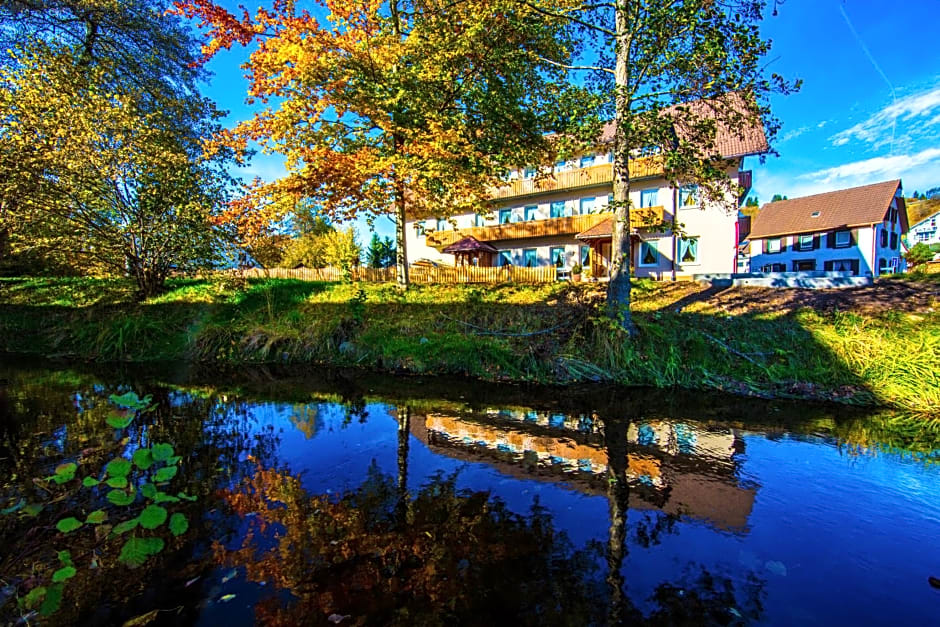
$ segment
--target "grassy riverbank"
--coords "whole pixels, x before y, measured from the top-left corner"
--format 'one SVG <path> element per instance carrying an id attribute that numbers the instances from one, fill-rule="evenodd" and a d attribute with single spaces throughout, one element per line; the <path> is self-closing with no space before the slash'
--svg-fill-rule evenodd
<path id="1" fill-rule="evenodd" d="M 133 286 L 121 280 L 85 279 L 0 279 L 0 351 L 101 361 L 188 360 L 238 362 L 317 363 L 426 374 L 462 374 L 485 379 L 567 383 L 588 380 L 610 380 L 633 385 L 725 390 L 743 394 L 802 397 L 891 406 L 927 412 L 940 412 L 940 314 L 935 306 L 936 282 L 919 284 L 881 282 L 859 294 L 804 298 L 797 291 L 707 290 L 698 286 L 636 282 L 634 312 L 642 335 L 631 343 L 597 315 L 602 293 L 595 286 L 422 286 L 401 294 L 391 285 L 258 280 L 248 282 L 176 280 L 168 293 L 140 304 L 133 302 Z"/>

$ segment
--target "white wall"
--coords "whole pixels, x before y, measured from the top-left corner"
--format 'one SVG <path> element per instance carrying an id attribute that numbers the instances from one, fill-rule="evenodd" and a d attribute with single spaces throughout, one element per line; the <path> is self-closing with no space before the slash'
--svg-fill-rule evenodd
<path id="1" fill-rule="evenodd" d="M 910 247 L 913 247 L 917 242 L 922 242 L 927 246 L 940 243 L 940 213 L 937 213 L 912 226 L 909 231 L 907 240 Z M 924 237 L 927 239 L 920 239 Z"/>

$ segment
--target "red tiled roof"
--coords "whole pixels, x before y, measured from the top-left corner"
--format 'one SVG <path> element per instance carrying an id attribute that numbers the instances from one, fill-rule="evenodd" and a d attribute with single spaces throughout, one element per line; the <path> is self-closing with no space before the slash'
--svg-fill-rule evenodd
<path id="1" fill-rule="evenodd" d="M 474 252 L 478 251 L 496 253 L 497 249 L 485 242 L 481 242 L 472 236 L 468 236 L 444 248 L 442 252 L 450 254 L 458 252 Z"/>
<path id="2" fill-rule="evenodd" d="M 815 232 L 873 224 L 882 221 L 901 183 L 899 179 L 879 183 L 765 204 L 754 218 L 749 238 L 754 239 L 801 233 Z M 906 212 L 901 204 L 902 227 L 906 219 Z"/>
<path id="3" fill-rule="evenodd" d="M 762 124 L 758 122 L 735 129 L 730 128 L 727 124 L 717 124 L 714 148 L 717 153 L 726 158 L 740 157 L 764 153 L 770 149 Z M 682 106 L 686 107 L 694 118 L 713 118 L 725 113 L 722 109 L 732 109 L 745 116 L 747 108 L 741 95 L 734 92 L 725 96 L 724 100 L 701 100 L 674 106 L 663 111 L 667 116 Z M 612 120 L 604 125 L 599 140 L 601 144 L 613 142 L 615 131 L 615 124 Z M 682 128 L 677 127 L 676 132 L 679 137 L 683 136 Z"/>
<path id="4" fill-rule="evenodd" d="M 611 217 L 602 221 L 590 228 L 576 235 L 576 239 L 583 240 L 591 239 L 608 238 L 612 236 L 612 228 L 613 222 Z"/>

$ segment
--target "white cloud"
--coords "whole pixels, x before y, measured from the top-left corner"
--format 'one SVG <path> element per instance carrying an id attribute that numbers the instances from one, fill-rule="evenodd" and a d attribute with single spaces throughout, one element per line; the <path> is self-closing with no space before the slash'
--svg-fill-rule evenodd
<path id="1" fill-rule="evenodd" d="M 871 145 L 875 148 L 889 144 L 894 140 L 897 125 L 902 125 L 902 139 L 918 134 L 918 130 L 935 123 L 936 116 L 924 126 L 922 119 L 933 114 L 940 109 L 940 87 L 936 87 L 928 91 L 910 95 L 890 104 L 863 121 L 830 137 L 834 146 L 842 146 L 854 139 Z"/>
<path id="2" fill-rule="evenodd" d="M 783 134 L 781 138 L 781 143 L 789 141 L 796 138 L 803 134 L 809 130 L 809 126 L 803 126 L 791 130 Z"/>
<path id="3" fill-rule="evenodd" d="M 791 198 L 874 183 L 897 178 L 902 179 L 905 190 L 912 190 L 935 186 L 940 182 L 940 148 L 929 148 L 916 153 L 905 155 L 883 156 L 852 162 L 796 176 L 783 188 Z"/>

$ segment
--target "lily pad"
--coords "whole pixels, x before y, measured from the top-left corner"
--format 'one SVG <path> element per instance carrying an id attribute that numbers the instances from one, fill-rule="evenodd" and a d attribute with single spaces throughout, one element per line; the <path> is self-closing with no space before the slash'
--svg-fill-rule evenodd
<path id="1" fill-rule="evenodd" d="M 119 506 L 126 506 L 132 504 L 135 499 L 135 493 L 133 489 L 128 493 L 123 490 L 115 489 L 109 492 L 107 496 L 108 500 L 113 504 Z"/>
<path id="2" fill-rule="evenodd" d="M 159 469 L 155 475 L 155 481 L 162 483 L 163 482 L 169 481 L 177 475 L 178 469 L 176 466 L 169 466 Z"/>
<path id="3" fill-rule="evenodd" d="M 164 547 L 164 541 L 160 538 L 135 538 L 129 538 L 124 545 L 118 558 L 121 562 L 133 568 L 143 565 L 149 557 L 162 551 Z"/>
<path id="4" fill-rule="evenodd" d="M 150 449 L 139 449 L 132 455 L 132 463 L 142 470 L 147 470 L 152 466 L 154 461 Z"/>
<path id="5" fill-rule="evenodd" d="M 56 524 L 56 528 L 61 532 L 66 534 L 76 530 L 83 526 L 83 523 L 74 517 L 69 517 L 62 519 Z"/>
<path id="6" fill-rule="evenodd" d="M 106 521 L 108 517 L 107 513 L 103 510 L 97 510 L 92 512 L 88 515 L 86 519 L 86 523 L 91 524 L 101 524 Z"/>
<path id="7" fill-rule="evenodd" d="M 170 517 L 169 528 L 172 534 L 177 537 L 185 533 L 189 527 L 188 521 L 185 515 L 181 513 L 175 513 Z"/>
<path id="8" fill-rule="evenodd" d="M 135 392 L 131 391 L 119 396 L 112 394 L 109 398 L 110 402 L 117 406 L 129 409 L 140 410 L 147 408 L 150 404 L 152 397 L 150 394 L 142 398 L 140 398 Z"/>
<path id="9" fill-rule="evenodd" d="M 158 505 L 149 505 L 140 513 L 139 520 L 141 526 L 146 529 L 154 529 L 160 526 L 166 521 L 168 514 L 166 509 Z"/>
<path id="10" fill-rule="evenodd" d="M 126 477 L 132 468 L 132 464 L 129 460 L 122 458 L 116 458 L 107 463 L 105 470 L 110 477 Z"/>
<path id="11" fill-rule="evenodd" d="M 113 428 L 118 429 L 123 429 L 129 426 L 135 417 L 134 413 L 130 412 L 123 412 L 121 413 L 110 413 L 106 419 L 107 424 Z"/>
<path id="12" fill-rule="evenodd" d="M 72 578 L 77 574 L 77 569 L 73 566 L 66 566 L 59 569 L 53 574 L 52 581 L 55 583 L 60 583 Z"/>
<path id="13" fill-rule="evenodd" d="M 100 481 L 94 477 L 86 476 L 82 481 L 83 486 L 89 488 L 98 486 L 100 483 Z"/>
<path id="14" fill-rule="evenodd" d="M 164 462 L 170 459 L 175 454 L 172 445 L 165 443 L 159 443 L 152 446 L 151 453 L 154 461 L 160 461 Z"/>
<path id="15" fill-rule="evenodd" d="M 136 518 L 120 523 L 113 528 L 112 533 L 116 535 L 121 535 L 136 528 L 140 521 Z"/>

